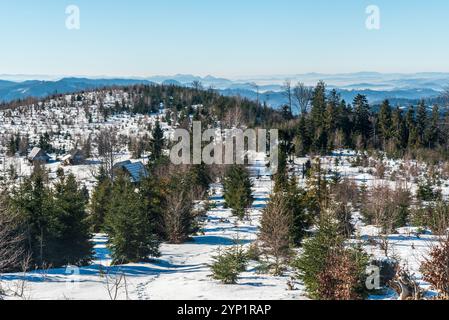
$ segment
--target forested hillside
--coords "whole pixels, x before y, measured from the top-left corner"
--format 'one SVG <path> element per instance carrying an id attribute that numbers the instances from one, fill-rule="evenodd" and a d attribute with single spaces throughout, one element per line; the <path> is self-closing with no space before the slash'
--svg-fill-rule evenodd
<path id="1" fill-rule="evenodd" d="M 167 85 L 143 85 L 116 87 L 3 104 L 0 113 L 1 172 L 0 225 L 0 297 L 8 299 L 176 299 L 233 298 L 350 300 L 359 299 L 427 299 L 447 297 L 447 277 L 444 266 L 448 244 L 444 237 L 449 226 L 449 163 L 447 159 L 447 114 L 444 106 L 419 104 L 405 109 L 396 107 L 385 101 L 379 111 L 373 111 L 364 95 L 346 102 L 320 82 L 313 88 L 303 87 L 284 91 L 289 103 L 277 111 L 257 102 L 235 97 L 225 97 L 196 83 L 190 88 Z M 168 156 L 176 128 L 191 130 L 193 121 L 201 121 L 203 129 L 251 128 L 280 129 L 279 170 L 269 167 L 266 152 L 255 154 L 256 163 L 244 165 L 174 165 Z"/>

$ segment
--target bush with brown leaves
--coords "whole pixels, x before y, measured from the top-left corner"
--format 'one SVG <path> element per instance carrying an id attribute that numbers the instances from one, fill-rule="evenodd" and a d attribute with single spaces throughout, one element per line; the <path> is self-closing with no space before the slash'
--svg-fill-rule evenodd
<path id="1" fill-rule="evenodd" d="M 421 271 L 423 275 L 423 280 L 431 284 L 432 288 L 438 291 L 441 298 L 445 299 L 449 299 L 449 237 L 447 237 L 440 245 L 432 249 L 428 259 L 427 257 L 421 266 Z"/>
<path id="2" fill-rule="evenodd" d="M 355 290 L 358 286 L 360 280 L 358 268 L 357 264 L 354 260 L 349 252 L 344 250 L 338 250 L 329 255 L 326 263 L 327 267 L 318 275 L 318 279 L 320 286 L 318 290 L 320 297 L 324 300 L 358 300 L 362 299 L 360 293 Z"/>

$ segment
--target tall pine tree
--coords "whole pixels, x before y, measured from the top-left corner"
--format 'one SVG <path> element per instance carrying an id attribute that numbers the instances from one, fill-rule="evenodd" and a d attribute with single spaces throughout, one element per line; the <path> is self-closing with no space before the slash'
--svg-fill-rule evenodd
<path id="1" fill-rule="evenodd" d="M 162 128 L 161 128 L 159 120 L 157 120 L 155 125 L 152 131 L 150 143 L 150 160 L 154 162 L 158 160 L 162 157 L 163 147 L 164 149 L 165 143 L 164 134 Z"/>
<path id="2" fill-rule="evenodd" d="M 425 133 L 426 135 L 426 131 L 428 119 L 426 106 L 424 101 L 421 101 L 418 105 L 416 119 L 416 127 L 418 136 L 418 140 L 419 146 L 424 147 L 425 147 L 427 143 Z"/>
<path id="3" fill-rule="evenodd" d="M 361 135 L 363 147 L 366 147 L 369 138 L 371 133 L 370 110 L 368 102 L 366 96 L 358 94 L 354 99 L 353 104 L 355 122 L 354 126 L 354 130 L 356 134 Z"/>

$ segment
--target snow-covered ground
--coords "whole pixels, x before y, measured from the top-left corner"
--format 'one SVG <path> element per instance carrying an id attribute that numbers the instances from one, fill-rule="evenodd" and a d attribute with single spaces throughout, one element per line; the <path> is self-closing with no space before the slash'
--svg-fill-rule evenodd
<path id="1" fill-rule="evenodd" d="M 12 299 L 109 299 L 115 296 L 115 285 L 122 275 L 126 275 L 117 286 L 117 299 L 166 299 L 170 300 L 187 299 L 201 300 L 214 299 L 224 300 L 265 299 L 306 299 L 302 286 L 296 282 L 297 291 L 287 291 L 287 281 L 291 280 L 288 273 L 282 277 L 277 277 L 267 274 L 258 274 L 255 269 L 256 265 L 251 263 L 247 272 L 242 273 L 237 285 L 223 285 L 211 278 L 209 266 L 218 249 L 234 245 L 237 241 L 247 247 L 257 239 L 261 211 L 265 206 L 273 189 L 273 182 L 264 162 L 261 158 L 250 170 L 254 183 L 254 194 L 255 200 L 248 219 L 241 221 L 232 216 L 230 209 L 224 209 L 223 204 L 222 186 L 218 184 L 212 185 L 211 203 L 213 208 L 209 211 L 201 234 L 194 237 L 192 241 L 179 245 L 162 244 L 161 249 L 161 257 L 151 263 L 130 264 L 111 268 L 106 236 L 98 234 L 94 238 L 96 255 L 91 267 L 43 270 L 23 274 L 19 273 L 2 275 L 2 286 L 10 292 L 24 292 L 19 296 L 8 297 Z M 429 289 L 428 285 L 422 282 L 419 267 L 431 247 L 437 243 L 437 237 L 427 234 L 418 236 L 415 228 L 400 228 L 397 234 L 388 235 L 389 257 L 399 257 L 401 261 L 416 277 L 424 289 Z M 392 183 L 387 178 L 383 181 L 366 172 L 368 170 L 351 166 L 350 162 L 355 158 L 354 154 L 341 154 L 323 159 L 323 168 L 337 169 L 344 177 L 352 179 L 359 184 L 376 185 L 382 183 Z M 356 220 L 356 234 L 364 241 L 366 251 L 374 258 L 383 258 L 386 254 L 376 245 L 370 244 L 369 240 L 380 241 L 378 228 L 364 225 L 360 220 Z M 380 296 L 373 295 L 370 299 L 397 299 L 396 295 L 389 291 Z M 298 170 L 307 159 L 295 159 L 293 170 Z M 335 166 L 335 156 L 340 158 L 338 166 Z"/>
<path id="2" fill-rule="evenodd" d="M 208 265 L 218 249 L 233 245 L 237 242 L 248 246 L 256 240 L 261 212 L 265 205 L 271 192 L 272 184 L 270 177 L 265 176 L 255 180 L 254 193 L 255 201 L 250 212 L 250 218 L 242 222 L 233 217 L 230 210 L 223 208 L 222 186 L 218 184 L 211 186 L 215 193 L 211 197 L 212 209 L 208 212 L 207 219 L 203 229 L 204 234 L 195 236 L 191 242 L 179 245 L 162 244 L 161 249 L 162 256 L 152 263 L 130 264 L 122 266 L 110 267 L 110 257 L 106 245 L 108 237 L 99 234 L 95 236 L 95 261 L 91 266 L 78 269 L 74 268 L 37 271 L 24 274 L 8 274 L 2 276 L 2 285 L 14 291 L 24 283 L 25 287 L 23 299 L 110 299 L 107 282 L 111 288 L 120 275 L 126 275 L 127 290 L 124 286 L 124 279 L 119 287 L 117 299 L 158 299 L 173 300 L 184 299 L 205 300 L 209 299 L 230 300 L 259 299 L 263 300 L 296 299 L 304 299 L 302 291 L 287 291 L 288 274 L 282 277 L 258 274 L 255 269 L 255 265 L 250 265 L 247 272 L 241 274 L 237 285 L 223 285 L 209 277 L 211 273 Z M 259 163 L 257 172 L 263 171 L 264 163 Z"/>

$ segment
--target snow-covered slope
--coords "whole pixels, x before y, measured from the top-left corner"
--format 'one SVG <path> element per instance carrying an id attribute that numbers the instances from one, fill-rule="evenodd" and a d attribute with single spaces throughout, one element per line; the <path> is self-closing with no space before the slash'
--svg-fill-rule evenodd
<path id="1" fill-rule="evenodd" d="M 283 277 L 274 277 L 270 275 L 261 275 L 256 272 L 255 265 L 250 265 L 247 272 L 243 273 L 237 285 L 223 285 L 209 277 L 211 272 L 208 265 L 218 249 L 239 243 L 248 246 L 256 240 L 261 212 L 267 201 L 272 189 L 272 181 L 268 175 L 258 179 L 254 178 L 254 194 L 255 200 L 248 219 L 242 222 L 233 217 L 230 209 L 223 209 L 222 185 L 216 184 L 212 186 L 213 194 L 210 199 L 213 207 L 208 213 L 202 234 L 194 237 L 191 242 L 179 245 L 162 244 L 161 249 L 162 256 L 152 263 L 132 264 L 114 267 L 110 267 L 110 257 L 106 247 L 107 239 L 105 235 L 97 234 L 93 240 L 95 243 L 96 259 L 91 266 L 78 269 L 74 268 L 45 270 L 36 271 L 25 274 L 7 274 L 2 277 L 2 285 L 13 292 L 24 283 L 25 287 L 23 298 L 30 299 L 111 299 L 108 288 L 113 286 L 122 274 L 126 275 L 119 287 L 117 299 L 153 299 L 176 300 L 180 299 L 209 300 L 282 299 L 303 299 L 303 291 L 287 291 L 288 274 Z M 258 164 L 256 172 L 262 172 L 263 162 Z M 124 284 L 126 278 L 126 289 Z"/>

